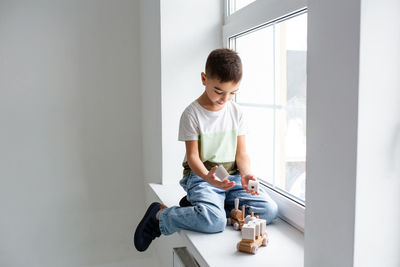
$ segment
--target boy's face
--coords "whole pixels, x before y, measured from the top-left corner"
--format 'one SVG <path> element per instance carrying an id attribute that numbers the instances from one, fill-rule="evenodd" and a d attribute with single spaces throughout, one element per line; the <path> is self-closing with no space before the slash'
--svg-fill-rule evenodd
<path id="1" fill-rule="evenodd" d="M 214 78 L 214 79 L 207 78 L 206 74 L 203 72 L 201 73 L 202 83 L 205 87 L 205 91 L 207 96 L 211 103 L 216 109 L 222 109 L 226 102 L 232 100 L 235 94 L 239 90 L 240 81 L 236 83 L 231 81 L 232 82 L 225 82 L 221 83 L 218 79 Z"/>

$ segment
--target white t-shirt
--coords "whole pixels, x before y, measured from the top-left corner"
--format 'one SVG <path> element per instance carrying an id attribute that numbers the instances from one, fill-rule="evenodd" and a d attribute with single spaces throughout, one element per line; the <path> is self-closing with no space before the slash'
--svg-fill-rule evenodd
<path id="1" fill-rule="evenodd" d="M 235 171 L 235 161 L 237 142 L 237 136 L 245 135 L 246 129 L 242 111 L 236 103 L 228 101 L 220 111 L 210 111 L 202 107 L 196 100 L 189 105 L 183 112 L 180 120 L 178 141 L 198 140 L 200 159 L 208 169 L 216 165 L 223 164 L 226 169 L 231 172 Z M 186 154 L 183 162 L 186 171 L 188 167 Z"/>

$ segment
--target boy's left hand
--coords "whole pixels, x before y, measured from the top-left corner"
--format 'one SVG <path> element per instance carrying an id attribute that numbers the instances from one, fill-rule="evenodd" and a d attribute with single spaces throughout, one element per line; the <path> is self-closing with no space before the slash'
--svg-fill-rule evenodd
<path id="1" fill-rule="evenodd" d="M 241 176 L 241 181 L 243 189 L 245 189 L 247 193 L 252 193 L 250 194 L 255 195 L 258 194 L 256 195 L 260 194 L 254 191 L 249 190 L 248 188 L 248 184 L 249 180 L 254 180 L 254 181 L 258 180 L 254 177 L 254 175 L 249 174 L 245 174 Z"/>

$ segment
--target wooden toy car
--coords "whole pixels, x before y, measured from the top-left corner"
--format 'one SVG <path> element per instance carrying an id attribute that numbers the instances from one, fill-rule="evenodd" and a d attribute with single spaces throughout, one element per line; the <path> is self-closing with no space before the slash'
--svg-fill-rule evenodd
<path id="1" fill-rule="evenodd" d="M 242 210 L 240 210 L 238 209 L 239 205 L 239 200 L 237 197 L 235 200 L 235 208 L 231 210 L 230 214 L 230 218 L 228 218 L 227 223 L 229 225 L 233 225 L 234 230 L 241 230 L 245 220 L 244 216 L 245 212 L 245 207 L 246 206 L 242 205 Z"/>
<path id="2" fill-rule="evenodd" d="M 256 254 L 260 246 L 266 246 L 268 243 L 268 236 L 266 230 L 266 220 L 260 219 L 258 217 L 254 217 L 253 211 L 251 215 L 246 217 L 246 223 L 242 227 L 242 239 L 237 245 L 237 250 L 247 253 Z"/>

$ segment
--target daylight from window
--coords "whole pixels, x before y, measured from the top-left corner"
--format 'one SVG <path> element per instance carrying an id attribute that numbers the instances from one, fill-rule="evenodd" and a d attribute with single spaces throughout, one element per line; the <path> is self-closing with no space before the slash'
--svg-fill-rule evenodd
<path id="1" fill-rule="evenodd" d="M 306 64 L 307 42 L 307 14 L 303 12 L 234 37 L 230 38 L 229 43 L 230 47 L 236 50 L 242 58 L 244 73 L 242 82 L 235 101 L 241 105 L 245 113 L 249 131 L 246 140 L 254 174 L 276 189 L 296 200 L 305 203 L 305 183 L 306 175 L 305 171 L 306 149 Z"/>

